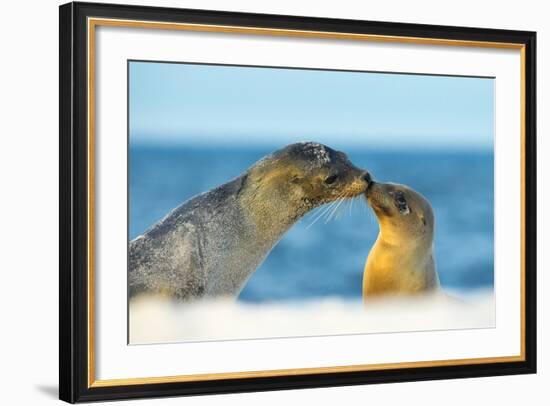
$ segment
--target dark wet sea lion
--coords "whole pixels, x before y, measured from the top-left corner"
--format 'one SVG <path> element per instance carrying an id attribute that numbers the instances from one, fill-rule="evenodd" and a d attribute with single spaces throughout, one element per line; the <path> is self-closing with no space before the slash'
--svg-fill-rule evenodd
<path id="1" fill-rule="evenodd" d="M 394 294 L 410 294 L 434 292 L 439 288 L 439 281 L 435 265 L 433 244 L 435 220 L 433 210 L 427 199 L 419 193 L 406 186 L 398 184 L 371 182 L 366 193 L 366 198 L 378 219 L 380 230 L 378 237 L 368 256 L 364 270 L 363 281 L 363 298 L 367 299 L 376 296 Z"/>
<path id="2" fill-rule="evenodd" d="M 129 292 L 131 297 L 141 294 L 160 294 L 182 300 L 204 297 L 221 296 L 237 296 L 250 276 L 288 229 L 307 212 L 325 203 L 333 201 L 341 197 L 353 197 L 365 192 L 370 180 L 368 173 L 355 167 L 343 153 L 317 143 L 305 142 L 290 145 L 263 158 L 238 177 L 227 183 L 190 199 L 169 213 L 166 217 L 143 234 L 129 243 Z"/>

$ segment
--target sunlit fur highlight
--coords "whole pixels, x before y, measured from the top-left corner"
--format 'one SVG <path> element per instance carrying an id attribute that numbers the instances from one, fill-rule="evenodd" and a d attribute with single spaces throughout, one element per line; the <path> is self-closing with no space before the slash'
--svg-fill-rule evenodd
<path id="1" fill-rule="evenodd" d="M 370 298 L 384 295 L 396 295 L 424 293 L 434 291 L 439 287 L 439 281 L 435 265 L 433 244 L 435 221 L 433 210 L 428 200 L 419 193 L 404 185 L 388 183 L 373 183 L 369 188 L 366 194 L 367 201 L 376 215 L 379 225 L 379 233 L 377 239 L 368 256 L 364 270 L 363 281 L 363 297 L 366 302 Z M 400 212 L 395 202 L 395 194 L 399 191 L 403 193 L 408 207 Z"/>

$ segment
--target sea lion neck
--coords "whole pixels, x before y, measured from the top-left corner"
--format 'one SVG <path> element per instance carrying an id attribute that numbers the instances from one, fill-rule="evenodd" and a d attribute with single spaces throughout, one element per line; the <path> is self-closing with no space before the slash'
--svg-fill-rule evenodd
<path id="1" fill-rule="evenodd" d="M 249 219 L 255 226 L 260 240 L 265 239 L 276 241 L 301 217 L 308 211 L 304 204 L 289 184 L 285 182 L 278 182 L 271 179 L 261 178 L 257 178 L 253 174 L 249 174 L 246 179 L 247 185 L 239 196 L 238 201 Z"/>
<path id="2" fill-rule="evenodd" d="M 412 249 L 429 248 L 433 240 L 433 230 L 426 226 L 422 227 L 415 225 L 413 219 L 394 219 L 384 216 L 380 216 L 378 215 L 379 231 L 378 239 L 388 246 L 396 246 L 406 250 L 408 247 Z"/>
<path id="3" fill-rule="evenodd" d="M 402 247 L 406 246 L 410 244 L 415 241 L 407 237 L 408 236 L 402 232 L 404 231 L 397 226 L 391 223 L 391 220 L 384 218 L 378 217 L 379 225 L 379 233 L 378 240 L 388 246 Z"/>

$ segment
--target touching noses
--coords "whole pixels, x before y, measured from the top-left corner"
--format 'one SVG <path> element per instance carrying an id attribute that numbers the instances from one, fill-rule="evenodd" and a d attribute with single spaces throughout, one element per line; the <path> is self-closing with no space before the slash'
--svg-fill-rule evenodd
<path id="1" fill-rule="evenodd" d="M 363 179 L 366 181 L 367 185 L 370 185 L 372 182 L 372 178 L 369 172 L 365 172 L 363 175 Z"/>

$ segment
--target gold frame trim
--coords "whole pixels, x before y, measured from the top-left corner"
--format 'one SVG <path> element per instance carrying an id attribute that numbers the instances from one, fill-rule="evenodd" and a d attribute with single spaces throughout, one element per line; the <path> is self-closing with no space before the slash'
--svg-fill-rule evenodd
<path id="1" fill-rule="evenodd" d="M 198 381 L 209 381 L 221 379 L 242 379 L 246 378 L 288 376 L 383 370 L 389 370 L 397 368 L 414 368 L 482 364 L 525 361 L 525 162 L 526 107 L 525 84 L 525 44 L 426 38 L 332 32 L 217 25 L 155 22 L 149 21 L 97 18 L 89 18 L 87 23 L 88 63 L 88 232 L 88 271 L 87 275 L 88 293 L 88 388 Z M 95 321 L 94 310 L 95 304 L 94 251 L 95 231 L 94 226 L 95 168 L 95 30 L 96 26 L 107 26 L 224 33 L 328 39 L 417 44 L 426 45 L 475 47 L 520 50 L 521 115 L 520 120 L 521 154 L 521 238 L 520 303 L 520 355 L 511 356 L 389 363 L 305 368 L 199 374 L 154 377 L 95 380 L 95 342 L 94 331 Z"/>

